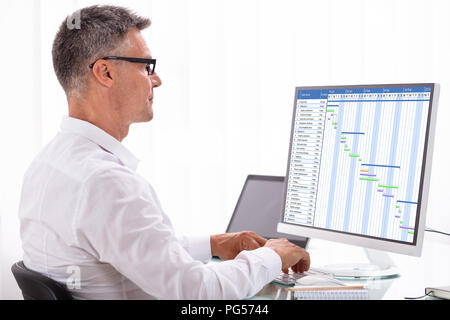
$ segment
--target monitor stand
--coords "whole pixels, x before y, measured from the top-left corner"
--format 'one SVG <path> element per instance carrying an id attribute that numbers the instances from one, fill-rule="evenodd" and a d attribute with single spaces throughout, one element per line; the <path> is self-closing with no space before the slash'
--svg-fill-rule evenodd
<path id="1" fill-rule="evenodd" d="M 331 264 L 319 269 L 325 272 L 332 273 L 337 278 L 343 278 L 347 279 L 351 278 L 356 279 L 374 279 L 393 278 L 399 276 L 399 272 L 393 261 L 386 252 L 372 249 L 364 248 L 366 254 L 369 261 L 369 263 L 363 264 L 357 264 L 353 263 L 349 264 Z"/>

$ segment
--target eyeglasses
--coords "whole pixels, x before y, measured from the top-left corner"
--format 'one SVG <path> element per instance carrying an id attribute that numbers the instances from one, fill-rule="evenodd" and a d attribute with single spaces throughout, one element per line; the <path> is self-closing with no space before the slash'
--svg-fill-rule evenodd
<path id="1" fill-rule="evenodd" d="M 98 59 L 89 65 L 89 68 L 93 68 L 94 64 L 99 60 L 121 60 L 136 63 L 143 63 L 147 64 L 146 69 L 148 73 L 148 75 L 153 75 L 154 73 L 156 63 L 156 59 L 136 58 L 124 57 L 112 56 L 109 56 Z"/>

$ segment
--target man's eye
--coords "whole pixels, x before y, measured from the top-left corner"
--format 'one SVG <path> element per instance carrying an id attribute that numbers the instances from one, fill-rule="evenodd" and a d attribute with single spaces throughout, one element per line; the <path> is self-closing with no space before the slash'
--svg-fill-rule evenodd
<path id="1" fill-rule="evenodd" d="M 150 73 L 150 66 L 148 63 L 145 67 L 146 70 L 149 75 Z"/>

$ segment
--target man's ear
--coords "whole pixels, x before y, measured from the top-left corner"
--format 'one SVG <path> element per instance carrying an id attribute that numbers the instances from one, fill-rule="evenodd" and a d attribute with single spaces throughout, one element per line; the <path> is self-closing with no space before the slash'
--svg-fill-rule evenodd
<path id="1" fill-rule="evenodd" d="M 102 85 L 106 87 L 111 87 L 113 84 L 115 76 L 115 70 L 113 70 L 114 66 L 111 64 L 105 61 L 99 61 L 93 66 L 92 71 L 93 75 L 98 82 Z"/>

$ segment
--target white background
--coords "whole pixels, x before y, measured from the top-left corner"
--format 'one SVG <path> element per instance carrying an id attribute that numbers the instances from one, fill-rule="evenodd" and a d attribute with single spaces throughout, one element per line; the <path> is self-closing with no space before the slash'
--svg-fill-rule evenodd
<path id="1" fill-rule="evenodd" d="M 1 154 L 0 161 L 0 299 L 22 298 L 10 271 L 12 263 L 21 259 L 22 255 L 17 214 L 22 176 L 35 155 L 57 132 L 62 115 L 68 113 L 65 96 L 54 74 L 51 59 L 52 41 L 61 22 L 69 14 L 83 7 L 98 3 L 108 3 L 126 6 L 152 19 L 152 26 L 143 33 L 154 57 L 158 60 L 156 69 L 164 84 L 155 90 L 154 119 L 150 123 L 134 125 L 124 143 L 141 161 L 139 170 L 152 184 L 178 233 L 216 233 L 224 231 L 247 174 L 285 175 L 295 86 L 425 82 L 439 82 L 441 87 L 427 226 L 449 231 L 450 225 L 448 196 L 450 176 L 448 161 L 449 150 L 450 26 L 450 2 L 443 0 L 367 1 L 233 0 L 74 1 L 38 0 L 2 0 L 0 7 L 0 103 L 2 115 L 0 123 Z"/>

